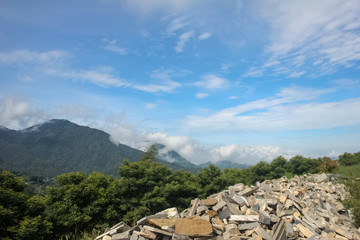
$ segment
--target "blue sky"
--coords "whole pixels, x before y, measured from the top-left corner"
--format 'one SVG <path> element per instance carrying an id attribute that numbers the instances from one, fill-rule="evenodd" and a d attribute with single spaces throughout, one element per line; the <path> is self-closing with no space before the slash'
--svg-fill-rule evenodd
<path id="1" fill-rule="evenodd" d="M 177 151 L 188 159 L 196 163 L 208 161 L 231 160 L 242 163 L 255 163 L 261 160 L 269 161 L 281 154 L 289 157 L 299 154 L 306 156 L 336 156 L 344 152 L 360 152 L 360 2 L 356 0 L 334 1 L 269 1 L 204 1 L 134 0 L 52 1 L 44 0 L 24 1 L 0 0 L 0 124 L 12 129 L 20 129 L 55 118 L 65 118 L 77 123 L 102 129 L 110 133 L 117 141 L 143 150 L 152 142 L 160 142 Z"/>

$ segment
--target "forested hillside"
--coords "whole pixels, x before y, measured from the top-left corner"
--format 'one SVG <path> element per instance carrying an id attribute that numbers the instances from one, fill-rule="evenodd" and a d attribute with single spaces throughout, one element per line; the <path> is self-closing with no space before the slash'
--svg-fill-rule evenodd
<path id="1" fill-rule="evenodd" d="M 78 125 L 66 120 L 53 119 L 40 125 L 37 125 L 20 131 L 16 131 L 4 128 L 0 128 L 0 169 L 4 169 L 23 172 L 29 175 L 48 177 L 53 177 L 65 173 L 80 171 L 88 174 L 94 171 L 115 176 L 117 176 L 118 167 L 122 164 L 124 158 L 134 161 L 140 158 L 144 152 L 119 143 L 115 143 L 110 140 L 110 135 L 100 130 Z M 180 164 L 174 162 L 169 162 L 156 157 L 156 161 L 168 166 L 174 170 L 183 169 L 193 171 L 199 170 L 200 168 L 187 165 L 191 163 L 182 158 Z"/>

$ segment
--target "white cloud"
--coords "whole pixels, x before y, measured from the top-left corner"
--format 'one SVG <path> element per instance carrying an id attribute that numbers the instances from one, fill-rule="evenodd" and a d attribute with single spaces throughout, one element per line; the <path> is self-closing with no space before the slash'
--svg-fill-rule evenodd
<path id="1" fill-rule="evenodd" d="M 29 63 L 40 64 L 44 64 L 48 65 L 53 63 L 57 63 L 61 62 L 70 57 L 70 55 L 68 52 L 59 50 L 54 50 L 42 52 L 31 51 L 27 50 L 18 50 L 16 51 L 10 52 L 4 53 L 6 52 L 0 52 L 0 63 L 7 64 L 24 64 Z"/>
<path id="2" fill-rule="evenodd" d="M 307 71 L 302 71 L 300 72 L 294 72 L 292 73 L 287 77 L 292 78 L 298 78 L 305 74 L 306 72 Z"/>
<path id="3" fill-rule="evenodd" d="M 211 35 L 209 32 L 205 32 L 203 33 L 198 36 L 198 40 L 201 41 L 209 38 Z"/>
<path id="4" fill-rule="evenodd" d="M 244 74 L 243 77 L 259 77 L 263 76 L 263 72 L 266 70 L 263 68 L 258 68 L 252 67 L 247 71 L 248 72 Z"/>
<path id="5" fill-rule="evenodd" d="M 155 103 L 146 102 L 145 105 L 146 108 L 149 109 L 153 109 L 157 108 L 157 104 Z"/>
<path id="6" fill-rule="evenodd" d="M 349 89 L 358 88 L 360 84 L 360 80 L 354 79 L 336 79 L 338 80 L 333 80 L 332 82 L 336 87 L 340 88 L 344 88 Z"/>
<path id="7" fill-rule="evenodd" d="M 136 84 L 132 86 L 135 89 L 142 91 L 151 93 L 162 92 L 166 92 L 170 93 L 174 91 L 177 87 L 181 86 L 181 84 L 177 82 L 173 81 L 166 81 L 166 82 L 159 84 Z"/>
<path id="8" fill-rule="evenodd" d="M 47 74 L 54 75 L 58 76 L 75 80 L 88 81 L 99 86 L 104 87 L 130 87 L 130 83 L 123 79 L 119 78 L 113 73 L 112 73 L 111 69 L 105 68 L 104 69 L 92 70 L 80 70 L 76 71 L 72 70 L 68 71 L 64 70 L 60 71 L 48 71 Z"/>
<path id="9" fill-rule="evenodd" d="M 180 30 L 184 28 L 190 24 L 190 21 L 189 21 L 187 16 L 179 16 L 181 17 L 177 17 L 173 19 L 172 19 L 167 29 L 166 33 L 170 35 L 174 34 L 175 32 Z"/>
<path id="10" fill-rule="evenodd" d="M 270 25 L 271 29 L 270 45 L 266 48 L 266 53 L 270 55 L 268 62 L 272 62 L 281 63 L 283 73 L 286 74 L 304 71 L 305 63 L 313 63 L 313 69 L 309 69 L 315 72 L 319 75 L 328 74 L 337 70 L 337 68 L 350 66 L 356 61 L 360 60 L 360 35 L 359 31 L 360 13 L 360 2 L 356 0 L 343 1 L 335 0 L 330 1 L 322 0 L 314 2 L 298 0 L 289 2 L 285 0 L 279 1 L 270 1 L 258 3 L 262 10 L 262 15 Z M 264 64 L 264 69 L 272 66 L 268 64 Z"/>
<path id="11" fill-rule="evenodd" d="M 196 96 L 196 98 L 201 99 L 202 99 L 208 96 L 210 94 L 204 93 L 197 93 Z"/>
<path id="12" fill-rule="evenodd" d="M 103 48 L 105 49 L 121 55 L 125 55 L 127 54 L 127 50 L 124 48 L 123 48 L 116 46 L 116 42 L 118 41 L 114 40 L 112 41 L 111 41 Z"/>
<path id="13" fill-rule="evenodd" d="M 42 122 L 46 117 L 44 111 L 34 108 L 29 100 L 16 96 L 12 95 L 10 96 L 6 96 L 0 99 L 0 124 L 7 127 L 11 129 L 21 129 Z"/>
<path id="14" fill-rule="evenodd" d="M 333 102 L 308 102 L 324 94 L 330 93 L 335 91 L 335 89 L 325 89 L 321 90 L 302 88 L 283 88 L 275 97 L 261 99 L 234 107 L 225 109 L 207 117 L 193 115 L 188 117 L 184 120 L 185 128 L 208 131 L 208 129 L 213 129 L 213 131 L 249 131 L 253 130 L 276 131 L 298 130 L 321 129 L 328 129 L 338 127 L 360 125 L 360 114 L 355 114 L 360 108 L 360 98 L 356 98 Z"/>
<path id="15" fill-rule="evenodd" d="M 229 83 L 227 79 L 219 77 L 213 74 L 210 74 L 202 76 L 202 80 L 197 82 L 195 82 L 195 86 L 203 87 L 207 89 L 223 89 L 228 87 L 229 85 Z"/>
<path id="16" fill-rule="evenodd" d="M 179 36 L 177 44 L 174 49 L 175 49 L 175 51 L 179 53 L 182 52 L 183 52 L 183 50 L 185 46 L 186 42 L 188 42 L 193 35 L 194 35 L 195 31 L 191 30 L 193 31 L 190 31 L 186 32 Z"/>

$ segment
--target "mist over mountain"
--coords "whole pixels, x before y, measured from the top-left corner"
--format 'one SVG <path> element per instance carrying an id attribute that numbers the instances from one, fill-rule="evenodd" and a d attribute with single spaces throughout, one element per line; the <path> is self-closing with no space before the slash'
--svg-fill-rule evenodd
<path id="1" fill-rule="evenodd" d="M 18 131 L 8 129 L 4 127 L 0 127 L 0 168 L 12 171 L 19 171 L 31 175 L 50 177 L 54 177 L 60 174 L 77 171 L 81 171 L 85 173 L 90 173 L 94 171 L 118 176 L 117 170 L 122 163 L 124 158 L 128 158 L 132 162 L 138 160 L 144 152 L 120 143 L 115 143 L 109 134 L 100 130 L 78 125 L 67 120 L 54 119 L 41 124 L 37 125 Z M 170 152 L 171 156 L 176 157 L 179 161 L 168 162 L 159 158 L 155 160 L 168 166 L 174 170 L 183 169 L 191 171 L 195 171 L 200 168 L 195 168 L 187 161 L 175 152 Z"/>
<path id="2" fill-rule="evenodd" d="M 202 168 L 209 166 L 211 164 L 212 164 L 220 168 L 221 169 L 233 168 L 234 169 L 241 169 L 246 168 L 252 166 L 248 164 L 242 164 L 234 162 L 227 160 L 221 160 L 223 161 L 212 162 L 208 162 L 197 165 Z"/>

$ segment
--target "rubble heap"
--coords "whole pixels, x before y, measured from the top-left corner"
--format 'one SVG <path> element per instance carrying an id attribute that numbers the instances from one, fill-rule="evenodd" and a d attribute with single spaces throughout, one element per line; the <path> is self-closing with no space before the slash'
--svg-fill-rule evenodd
<path id="1" fill-rule="evenodd" d="M 340 201 L 344 200 L 347 194 L 344 184 L 336 184 L 332 182 L 338 177 L 334 175 L 321 174 L 300 177 L 296 176 L 290 180 L 285 177 L 277 180 L 267 180 L 250 187 L 240 183 L 230 187 L 224 191 L 213 195 L 203 200 L 195 199 L 191 201 L 191 207 L 185 210 L 179 214 L 176 208 L 167 209 L 154 215 L 145 217 L 138 221 L 135 227 L 131 228 L 122 222 L 114 226 L 103 234 L 97 237 L 96 240 L 145 240 L 149 239 L 164 240 L 212 239 L 218 240 L 263 239 L 267 240 L 300 239 L 360 239 L 360 232 L 351 225 L 352 220 L 347 213 Z"/>

